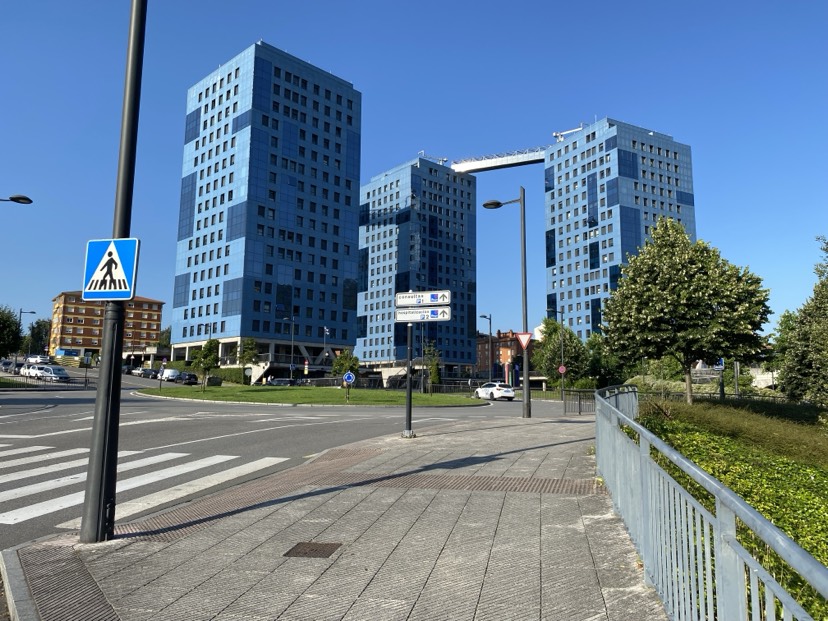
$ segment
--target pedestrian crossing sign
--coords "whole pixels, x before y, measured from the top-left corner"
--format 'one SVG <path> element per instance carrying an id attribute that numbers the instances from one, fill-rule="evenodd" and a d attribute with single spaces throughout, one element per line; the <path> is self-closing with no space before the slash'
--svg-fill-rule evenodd
<path id="1" fill-rule="evenodd" d="M 82 295 L 82 300 L 130 300 L 134 298 L 139 248 L 139 240 L 134 238 L 92 240 L 87 243 L 87 248 Z"/>

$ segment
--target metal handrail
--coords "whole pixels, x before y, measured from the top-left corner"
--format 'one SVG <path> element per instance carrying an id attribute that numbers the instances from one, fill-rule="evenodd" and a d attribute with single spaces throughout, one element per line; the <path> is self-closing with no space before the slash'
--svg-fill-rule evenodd
<path id="1" fill-rule="evenodd" d="M 828 599 L 828 569 L 729 488 L 635 421 L 638 409 L 637 389 L 631 386 L 605 388 L 596 392 L 596 458 L 614 502 L 642 556 L 647 577 L 659 591 L 672 618 L 684 618 L 682 612 L 688 605 L 687 592 L 694 597 L 692 604 L 701 608 L 702 601 L 718 609 L 718 619 L 747 619 L 749 608 L 754 616 L 759 614 L 759 608 L 780 604 L 792 618 L 809 619 L 792 597 L 763 570 L 758 569 L 756 560 L 744 558 L 746 553 L 736 540 L 736 518 L 744 524 L 820 594 Z M 650 453 L 652 447 L 715 498 L 716 516 L 699 510 L 697 500 L 654 462 Z M 715 599 L 710 594 L 712 584 L 694 591 L 695 584 L 704 585 L 711 576 L 698 575 L 692 564 L 678 562 L 686 551 L 710 563 L 711 574 L 715 574 Z M 678 553 L 669 555 L 657 549 L 650 539 L 663 535 L 665 529 L 670 535 L 668 543 L 678 548 Z M 712 538 L 715 543 L 713 555 L 699 547 L 700 540 Z M 635 443 L 618 425 L 624 425 L 638 435 L 638 445 L 634 450 L 629 447 Z M 665 501 L 664 485 L 680 498 Z M 756 595 L 760 589 L 771 599 L 759 602 Z M 748 573 L 750 577 L 751 601 L 746 597 Z M 709 538 L 699 534 L 712 527 L 713 535 Z M 676 593 L 683 593 L 684 601 L 677 601 Z"/>

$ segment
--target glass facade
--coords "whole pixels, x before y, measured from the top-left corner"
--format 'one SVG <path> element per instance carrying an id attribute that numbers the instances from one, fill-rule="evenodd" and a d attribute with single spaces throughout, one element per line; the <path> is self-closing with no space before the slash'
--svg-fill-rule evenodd
<path id="1" fill-rule="evenodd" d="M 449 372 L 460 371 L 475 364 L 476 306 L 476 180 L 473 175 L 456 172 L 440 163 L 421 157 L 374 177 L 361 188 L 359 233 L 360 277 L 357 298 L 359 324 L 355 353 L 367 365 L 391 365 L 407 359 L 407 324 L 394 322 L 395 294 L 413 291 L 449 290 L 451 295 L 452 320 L 444 322 L 425 322 L 414 325 L 413 357 L 421 357 L 423 348 L 433 342 Z"/>
<path id="2" fill-rule="evenodd" d="M 350 83 L 260 41 L 208 75 L 188 90 L 172 326 L 173 358 L 188 358 L 190 346 L 200 346 L 209 336 L 234 347 L 244 338 L 252 337 L 272 361 L 321 364 L 336 350 L 353 346 L 357 325 L 358 230 L 361 116 L 361 95 Z"/>
<path id="3" fill-rule="evenodd" d="M 659 217 L 670 217 L 682 223 L 691 238 L 696 239 L 691 150 L 689 146 L 677 142 L 670 136 L 607 118 L 578 130 L 565 133 L 565 138 L 548 148 L 545 154 L 546 214 L 547 316 L 560 319 L 560 309 L 566 323 L 580 338 L 585 339 L 594 331 L 600 331 L 602 303 L 618 285 L 621 265 L 626 264 L 628 255 L 637 254 Z"/>

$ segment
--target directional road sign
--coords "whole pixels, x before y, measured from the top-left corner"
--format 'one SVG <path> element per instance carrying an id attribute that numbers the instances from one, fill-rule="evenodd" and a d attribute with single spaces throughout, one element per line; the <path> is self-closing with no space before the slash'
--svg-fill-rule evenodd
<path id="1" fill-rule="evenodd" d="M 451 320 L 451 307 L 429 307 L 425 308 L 399 308 L 395 310 L 395 322 L 408 322 L 412 323 L 438 321 L 447 321 Z"/>
<path id="2" fill-rule="evenodd" d="M 91 240 L 87 244 L 82 295 L 82 300 L 132 300 L 135 294 L 135 289 L 139 247 L 139 240 L 134 238 Z"/>
<path id="3" fill-rule="evenodd" d="M 344 374 L 343 379 L 346 383 L 350 384 L 354 383 L 355 379 L 356 379 L 354 373 L 350 371 L 348 371 Z"/>
<path id="4" fill-rule="evenodd" d="M 451 292 L 447 290 L 439 291 L 414 292 L 400 293 L 395 294 L 395 307 L 443 305 L 447 305 L 451 303 Z"/>

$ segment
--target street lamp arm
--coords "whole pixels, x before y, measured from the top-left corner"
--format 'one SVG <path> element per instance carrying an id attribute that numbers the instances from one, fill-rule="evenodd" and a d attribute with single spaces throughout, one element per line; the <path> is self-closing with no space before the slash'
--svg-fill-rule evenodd
<path id="1" fill-rule="evenodd" d="M 0 198 L 0 202 L 12 202 L 25 205 L 32 204 L 33 200 L 27 196 L 23 195 L 13 195 L 8 198 Z"/>

